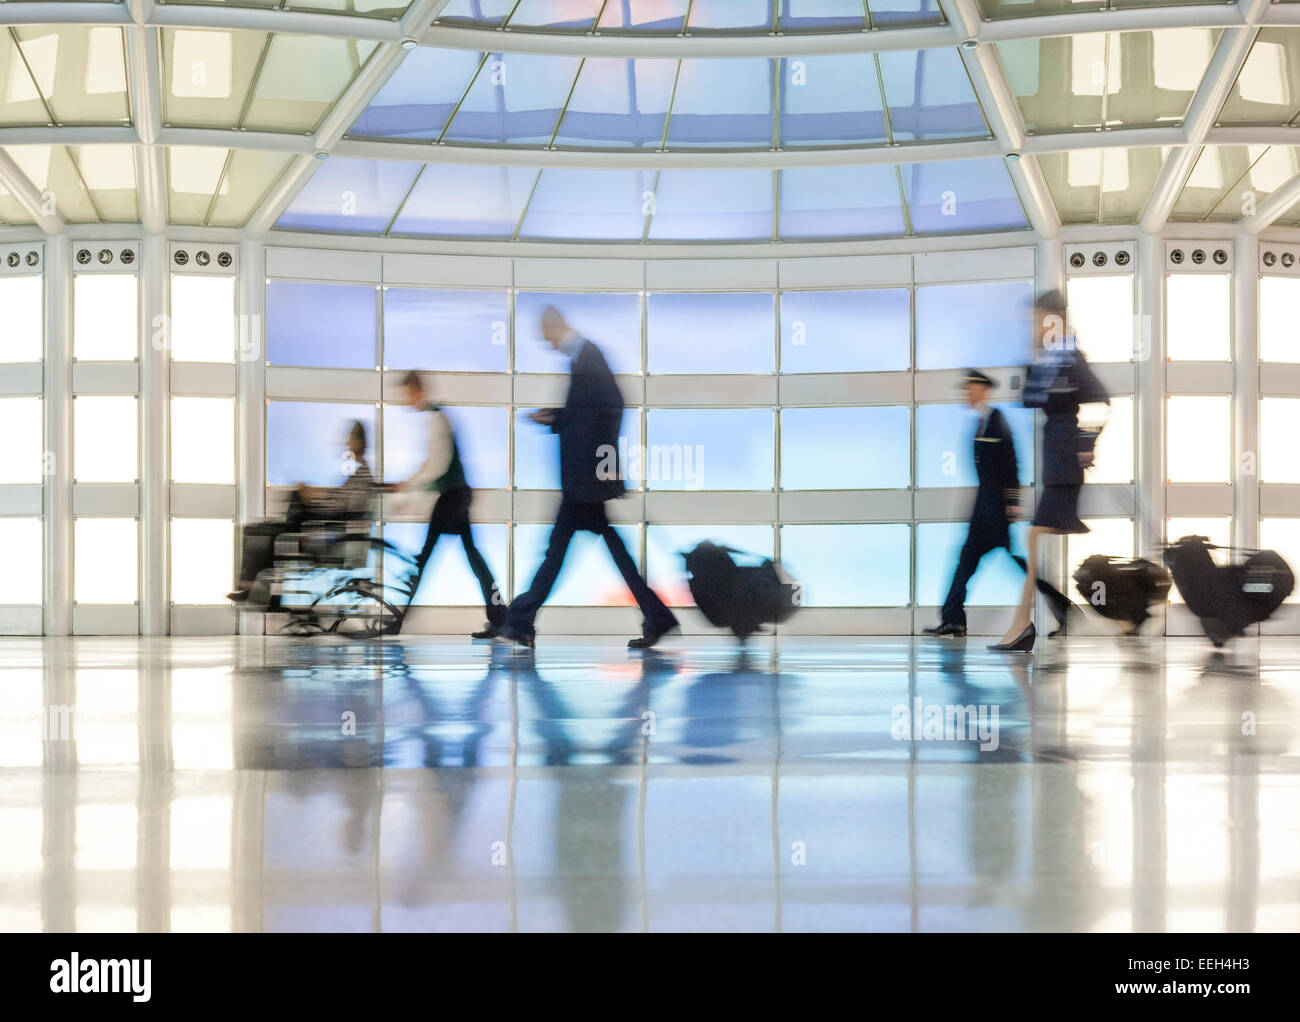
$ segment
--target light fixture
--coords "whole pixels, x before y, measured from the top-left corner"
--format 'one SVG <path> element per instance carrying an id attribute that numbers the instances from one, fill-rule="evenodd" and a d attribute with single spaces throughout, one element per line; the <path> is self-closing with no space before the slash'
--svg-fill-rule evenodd
<path id="1" fill-rule="evenodd" d="M 1017 162 L 1021 159 L 1021 155 L 1017 152 L 1011 152 L 1006 155 L 1006 159 L 1011 162 Z"/>
<path id="2" fill-rule="evenodd" d="M 315 159 L 319 160 L 323 160 L 327 159 L 329 154 L 325 150 L 316 151 L 313 155 Z"/>
<path id="3" fill-rule="evenodd" d="M 979 45 L 979 41 L 974 37 L 962 40 L 960 44 L 961 48 L 968 51 L 974 51 Z"/>
<path id="4" fill-rule="evenodd" d="M 418 45 L 418 41 L 412 37 L 407 36 L 401 38 L 399 43 L 402 49 L 408 51 L 415 49 Z"/>

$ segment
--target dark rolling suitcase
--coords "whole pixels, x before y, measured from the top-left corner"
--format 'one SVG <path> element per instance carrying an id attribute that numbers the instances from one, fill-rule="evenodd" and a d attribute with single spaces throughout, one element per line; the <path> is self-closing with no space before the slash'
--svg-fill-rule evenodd
<path id="1" fill-rule="evenodd" d="M 1142 558 L 1126 559 L 1105 555 L 1092 555 L 1083 561 L 1073 574 L 1079 594 L 1102 616 L 1119 623 L 1130 634 L 1137 632 L 1150 616 L 1148 608 L 1165 601 L 1171 585 L 1170 573 L 1158 564 Z"/>
<path id="2" fill-rule="evenodd" d="M 689 576 L 689 588 L 698 607 L 712 625 L 729 629 L 743 641 L 765 624 L 779 623 L 789 618 L 800 603 L 799 585 L 787 577 L 771 559 L 765 559 L 758 565 L 738 565 L 732 555 L 741 551 L 705 540 L 683 556 Z"/>
<path id="3" fill-rule="evenodd" d="M 1163 557 L 1189 609 L 1197 615 L 1207 635 L 1216 647 L 1222 647 L 1229 639 L 1244 635 L 1245 629 L 1270 617 L 1294 589 L 1294 575 L 1284 560 L 1274 551 L 1252 551 L 1239 563 L 1217 565 L 1209 552 L 1214 548 L 1204 536 L 1186 536 L 1167 546 Z"/>

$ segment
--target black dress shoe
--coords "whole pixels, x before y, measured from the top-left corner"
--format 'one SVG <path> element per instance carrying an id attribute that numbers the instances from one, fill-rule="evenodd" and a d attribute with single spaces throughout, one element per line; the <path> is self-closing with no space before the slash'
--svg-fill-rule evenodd
<path id="1" fill-rule="evenodd" d="M 471 633 L 471 638 L 475 640 L 485 640 L 495 638 L 499 633 L 499 627 L 489 622 L 481 629 Z"/>
<path id="2" fill-rule="evenodd" d="M 936 627 L 928 627 L 923 629 L 923 635 L 939 637 L 964 637 L 967 633 L 967 626 L 947 623 L 944 623 Z"/>
<path id="3" fill-rule="evenodd" d="M 238 603 L 246 602 L 249 599 L 250 591 L 246 589 L 237 589 L 226 594 L 226 598 L 230 601 Z"/>
<path id="4" fill-rule="evenodd" d="M 674 621 L 660 629 L 648 630 L 642 636 L 629 640 L 627 645 L 629 649 L 648 649 L 656 645 L 662 637 L 678 629 L 678 622 Z"/>
<path id="5" fill-rule="evenodd" d="M 496 627 L 493 637 L 509 641 L 517 645 L 530 649 L 535 648 L 535 633 L 525 634 L 519 632 L 505 625 Z"/>
<path id="6" fill-rule="evenodd" d="M 1010 642 L 990 644 L 986 647 L 991 651 L 1008 652 L 1031 652 L 1036 639 L 1036 630 L 1032 621 L 1019 636 Z"/>

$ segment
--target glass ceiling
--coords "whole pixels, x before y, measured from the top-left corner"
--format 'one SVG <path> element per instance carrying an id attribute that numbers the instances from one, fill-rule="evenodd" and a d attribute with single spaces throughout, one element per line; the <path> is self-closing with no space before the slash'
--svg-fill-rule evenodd
<path id="1" fill-rule="evenodd" d="M 12 25 L 0 38 L 0 80 L 5 88 L 0 106 L 0 124 L 7 126 L 118 125 L 130 123 L 123 30 L 115 27 Z"/>

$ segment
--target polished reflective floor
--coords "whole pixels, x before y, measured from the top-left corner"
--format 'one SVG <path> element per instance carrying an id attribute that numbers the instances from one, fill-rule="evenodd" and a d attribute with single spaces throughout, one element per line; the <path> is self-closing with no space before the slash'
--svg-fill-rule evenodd
<path id="1" fill-rule="evenodd" d="M 682 638 L 648 654 L 629 653 L 618 640 L 550 638 L 532 654 L 438 637 L 379 643 L 227 636 L 215 639 L 0 639 L 0 930 L 96 931 L 1001 930 L 1300 930 L 1300 639 L 1246 640 L 1219 656 L 1201 639 L 1043 641 L 1033 657 L 991 655 L 980 640 L 766 638 L 740 652 L 726 639 Z"/>

